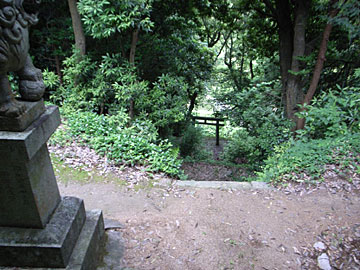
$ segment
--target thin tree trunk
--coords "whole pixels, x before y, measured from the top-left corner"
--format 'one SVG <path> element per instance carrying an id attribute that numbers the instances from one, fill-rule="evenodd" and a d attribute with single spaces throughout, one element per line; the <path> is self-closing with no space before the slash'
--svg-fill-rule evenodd
<path id="1" fill-rule="evenodd" d="M 310 85 L 303 102 L 302 105 L 309 104 L 313 97 L 315 93 L 320 77 L 323 66 L 326 59 L 325 57 L 327 49 L 327 46 L 330 35 L 332 28 L 332 23 L 328 22 L 324 30 L 322 40 L 320 47 L 316 64 L 314 70 L 312 79 Z M 305 125 L 305 119 L 300 117 L 297 121 L 296 130 L 304 129 Z M 330 18 L 334 18 L 337 14 L 339 10 L 336 8 L 337 9 L 332 9 L 330 12 Z M 332 6 L 339 1 L 338 0 L 335 0 L 331 1 L 331 6 Z"/>
<path id="2" fill-rule="evenodd" d="M 63 77 L 62 73 L 61 68 L 60 60 L 58 55 L 55 55 L 55 61 L 57 74 L 59 78 L 60 85 L 64 84 L 63 83 Z"/>
<path id="3" fill-rule="evenodd" d="M 132 34 L 132 39 L 130 51 L 129 62 L 131 66 L 135 66 L 135 57 L 136 47 L 138 40 L 139 29 L 138 28 L 134 30 Z M 130 121 L 132 121 L 134 119 L 135 115 L 135 101 L 133 97 L 131 97 L 130 100 L 129 109 L 129 113 Z"/>
<path id="4" fill-rule="evenodd" d="M 82 56 L 86 54 L 86 41 L 84 33 L 80 15 L 77 8 L 77 0 L 68 0 L 69 9 L 71 14 L 73 28 L 74 32 L 75 40 L 75 47 L 80 51 L 80 55 L 82 55 Z"/>
<path id="5" fill-rule="evenodd" d="M 130 53 L 129 61 L 130 65 L 134 66 L 135 64 L 135 57 L 136 47 L 138 40 L 139 29 L 135 29 L 132 34 L 132 40 L 131 44 Z"/>
<path id="6" fill-rule="evenodd" d="M 288 70 L 290 70 L 292 61 L 293 43 L 293 23 L 291 17 L 291 12 L 290 7 L 289 0 L 276 0 L 276 18 L 278 26 L 279 44 L 280 69 L 282 85 L 282 102 L 285 107 L 286 105 L 286 92 L 289 73 Z"/>
<path id="7" fill-rule="evenodd" d="M 251 79 L 254 79 L 255 75 L 254 77 L 253 63 L 251 59 L 250 61 L 250 69 Z"/>
<path id="8" fill-rule="evenodd" d="M 195 107 L 196 99 L 198 95 L 197 91 L 196 93 L 195 91 L 190 97 L 190 103 L 188 111 L 188 115 L 187 117 L 190 121 L 190 118 L 192 114 L 192 112 Z"/>
<path id="9" fill-rule="evenodd" d="M 310 1 L 306 0 L 297 1 L 295 22 L 294 27 L 293 51 L 292 56 L 291 67 L 291 71 L 296 72 L 301 72 L 301 65 L 299 57 L 304 56 L 306 44 L 305 39 L 305 32 L 307 19 L 310 5 Z M 301 76 L 294 74 L 289 74 L 286 89 L 286 110 L 287 118 L 293 120 L 296 124 L 296 119 L 295 114 L 298 110 L 298 104 L 302 102 L 304 97 L 302 86 Z"/>

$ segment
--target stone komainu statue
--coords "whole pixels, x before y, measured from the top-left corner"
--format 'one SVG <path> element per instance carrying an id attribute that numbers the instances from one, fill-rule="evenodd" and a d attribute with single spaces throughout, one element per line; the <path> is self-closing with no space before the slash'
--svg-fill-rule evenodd
<path id="1" fill-rule="evenodd" d="M 28 53 L 29 49 L 29 35 L 28 31 L 29 27 L 37 22 L 37 16 L 28 14 L 23 7 L 23 0 L 0 0 L 0 116 L 9 117 L 17 117 L 24 113 L 25 107 L 23 104 L 15 99 L 11 89 L 8 77 L 8 72 L 14 72 L 19 78 L 19 91 L 22 99 L 28 101 L 36 101 L 42 98 L 45 88 L 40 70 L 35 68 Z"/>

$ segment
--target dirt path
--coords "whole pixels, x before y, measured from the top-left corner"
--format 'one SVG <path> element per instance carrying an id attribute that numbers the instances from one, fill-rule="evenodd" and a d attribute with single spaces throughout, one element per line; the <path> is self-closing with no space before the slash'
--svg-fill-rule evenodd
<path id="1" fill-rule="evenodd" d="M 141 269 L 145 270 L 156 269 L 172 270 L 253 269 L 311 269 L 301 266 L 302 260 L 301 254 L 306 246 L 315 244 L 317 236 L 330 226 L 351 227 L 360 222 L 360 200 L 358 195 L 343 192 L 332 194 L 325 189 L 301 196 L 292 194 L 287 195 L 280 191 L 261 191 L 251 190 L 235 191 L 207 189 L 172 189 L 154 188 L 147 190 L 133 191 L 112 183 L 89 183 L 83 184 L 68 182 L 68 184 L 58 183 L 63 196 L 69 195 L 83 198 L 87 209 L 103 209 L 105 218 L 117 220 L 124 226 L 120 229 L 124 240 L 118 245 L 125 245 L 125 256 L 119 259 L 118 269 Z"/>

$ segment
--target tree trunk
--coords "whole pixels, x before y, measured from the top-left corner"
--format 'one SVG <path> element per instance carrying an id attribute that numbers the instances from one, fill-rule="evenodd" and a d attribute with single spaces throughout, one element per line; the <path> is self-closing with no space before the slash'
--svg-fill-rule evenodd
<path id="1" fill-rule="evenodd" d="M 250 69 L 251 79 L 254 79 L 255 75 L 254 77 L 253 63 L 251 59 L 250 61 Z"/>
<path id="2" fill-rule="evenodd" d="M 82 55 L 82 56 L 86 54 L 86 41 L 84 33 L 80 15 L 77 8 L 77 0 L 68 0 L 69 9 L 71 14 L 73 28 L 75 39 L 75 47 L 80 51 L 80 55 Z"/>
<path id="3" fill-rule="evenodd" d="M 132 34 L 132 39 L 130 51 L 129 62 L 131 66 L 135 66 L 135 57 L 136 47 L 138 40 L 139 29 L 137 28 L 136 30 L 135 28 Z M 134 119 L 135 115 L 135 102 L 134 97 L 131 97 L 130 100 L 129 109 L 129 113 L 130 121 L 132 121 Z"/>
<path id="4" fill-rule="evenodd" d="M 195 91 L 190 97 L 190 103 L 188 111 L 188 114 L 187 117 L 189 121 L 192 114 L 192 112 L 195 107 L 196 99 L 198 95 L 198 92 Z"/>
<path id="5" fill-rule="evenodd" d="M 129 62 L 131 66 L 134 66 L 135 64 L 135 57 L 136 47 L 138 40 L 139 29 L 135 29 L 132 34 L 132 40 L 131 44 L 130 53 Z"/>
<path id="6" fill-rule="evenodd" d="M 280 69 L 282 85 L 282 102 L 285 107 L 286 105 L 286 92 L 288 80 L 289 73 L 287 72 L 291 69 L 293 46 L 293 23 L 291 18 L 291 14 L 290 5 L 288 0 L 276 0 L 276 18 L 278 26 L 279 44 Z"/>
<path id="7" fill-rule="evenodd" d="M 291 65 L 291 72 L 301 72 L 301 64 L 298 57 L 304 56 L 306 43 L 305 40 L 305 32 L 307 19 L 310 6 L 310 0 L 298 0 L 296 3 L 295 17 L 294 32 L 293 45 L 293 49 Z M 289 73 L 286 88 L 286 114 L 288 119 L 292 119 L 296 124 L 296 119 L 295 114 L 298 110 L 298 104 L 302 103 L 304 96 L 302 88 L 302 84 L 301 75 L 293 74 Z"/>
<path id="8" fill-rule="evenodd" d="M 61 68 L 60 60 L 58 55 L 55 55 L 55 61 L 57 74 L 59 78 L 60 85 L 63 85 L 63 77 L 62 73 Z"/>
<path id="9" fill-rule="evenodd" d="M 309 104 L 312 99 L 314 95 L 320 78 L 321 72 L 323 68 L 327 48 L 327 44 L 329 39 L 332 28 L 332 23 L 328 22 L 324 30 L 322 40 L 320 47 L 316 64 L 314 70 L 312 79 L 310 85 L 303 102 L 302 105 Z M 304 128 L 305 124 L 305 119 L 300 117 L 297 121 L 296 130 L 299 130 Z M 339 10 L 336 8 L 337 9 L 332 9 L 329 14 L 329 18 L 334 18 L 337 14 Z M 332 6 L 339 1 L 338 0 L 335 0 L 331 1 L 331 6 Z"/>

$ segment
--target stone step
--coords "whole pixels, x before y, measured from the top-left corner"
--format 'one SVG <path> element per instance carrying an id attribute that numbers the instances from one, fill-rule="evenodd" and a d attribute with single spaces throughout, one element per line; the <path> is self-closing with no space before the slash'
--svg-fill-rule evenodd
<path id="1" fill-rule="evenodd" d="M 103 251 L 105 236 L 104 224 L 103 219 L 102 212 L 99 210 L 92 210 L 86 212 L 86 219 L 71 255 L 68 265 L 65 267 L 42 268 L 36 267 L 0 267 L 1 270 L 96 270 L 102 255 Z"/>

